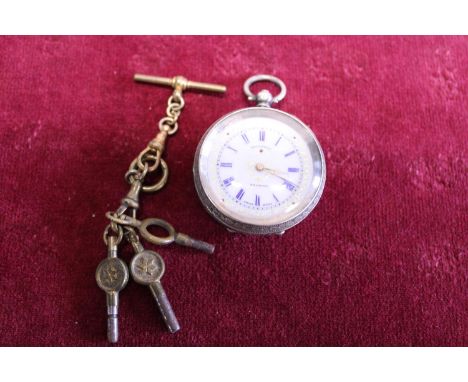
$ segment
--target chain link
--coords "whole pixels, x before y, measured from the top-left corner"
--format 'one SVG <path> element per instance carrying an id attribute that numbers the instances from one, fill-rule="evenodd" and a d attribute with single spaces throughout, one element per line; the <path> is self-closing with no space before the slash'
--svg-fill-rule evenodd
<path id="1" fill-rule="evenodd" d="M 127 183 L 132 184 L 136 181 L 139 180 L 143 181 L 149 170 L 149 167 L 147 163 L 145 165 L 143 169 L 144 170 L 140 170 L 137 165 L 137 159 L 135 159 L 131 164 L 128 171 L 127 172 L 124 177 Z"/>
<path id="2" fill-rule="evenodd" d="M 106 218 L 110 221 L 103 232 L 103 240 L 107 247 L 107 258 L 100 263 L 96 271 L 96 279 L 98 286 L 106 292 L 108 322 L 107 327 L 109 341 L 116 343 L 118 338 L 118 320 L 119 292 L 125 287 L 130 273 L 135 281 L 150 286 L 166 324 L 172 333 L 176 332 L 180 327 L 161 284 L 157 282 L 164 272 L 164 261 L 158 253 L 151 251 L 146 251 L 139 238 L 155 245 L 165 245 L 173 243 L 212 253 L 214 248 L 212 245 L 192 238 L 185 234 L 176 232 L 170 224 L 160 219 L 152 218 L 139 220 L 137 215 L 140 205 L 140 192 L 154 192 L 163 188 L 167 181 L 169 171 L 166 162 L 162 159 L 167 138 L 178 131 L 178 119 L 185 104 L 182 94 L 183 89 L 192 88 L 224 92 L 226 88 L 219 85 L 207 84 L 189 81 L 181 76 L 177 76 L 172 79 L 135 74 L 134 80 L 170 86 L 174 88 L 173 95 L 167 100 L 166 115 L 159 120 L 159 130 L 155 136 L 131 163 L 124 177 L 130 188 L 117 209 L 106 213 Z M 136 253 L 129 268 L 123 260 L 118 258 L 118 247 L 124 237 Z M 158 226 L 168 231 L 168 236 L 160 237 L 149 232 L 149 227 Z M 158 275 L 152 270 L 137 270 L 139 262 L 144 260 L 146 265 L 157 267 Z"/>
<path id="3" fill-rule="evenodd" d="M 116 236 L 116 244 L 119 245 L 125 235 L 128 242 L 134 246 L 141 245 L 139 237 L 134 229 L 128 225 L 128 219 L 135 221 L 139 204 L 138 199 L 140 191 L 149 192 L 154 192 L 163 188 L 167 181 L 169 172 L 167 164 L 162 158 L 167 137 L 176 133 L 178 129 L 178 119 L 185 104 L 185 102 L 179 90 L 175 90 L 169 98 L 167 103 L 166 114 L 159 122 L 159 128 L 160 132 L 148 144 L 131 163 L 124 177 L 126 182 L 131 185 L 131 189 L 116 211 L 106 213 L 106 216 L 110 221 L 104 230 L 103 237 L 104 242 L 107 246 L 109 236 Z M 144 184 L 145 179 L 150 173 L 154 173 L 161 169 L 160 179 L 151 185 Z M 129 215 L 125 213 L 130 209 Z"/>
<path id="4" fill-rule="evenodd" d="M 148 171 L 153 173 L 157 169 L 160 163 L 161 155 L 162 155 L 161 150 L 148 146 L 140 153 L 136 159 L 136 163 L 139 169 L 143 171 L 145 169 L 145 165 L 148 165 Z M 149 165 L 152 161 L 153 165 Z"/>
<path id="5" fill-rule="evenodd" d="M 159 122 L 159 130 L 167 132 L 168 135 L 172 135 L 176 133 L 178 129 L 178 124 L 177 120 L 185 104 L 185 102 L 180 92 L 174 91 L 173 95 L 168 99 L 168 105 L 166 111 L 167 116 L 162 118 Z"/>
<path id="6" fill-rule="evenodd" d="M 103 240 L 106 246 L 108 245 L 108 240 L 109 236 L 111 236 L 109 231 L 112 229 L 116 234 L 117 232 L 117 238 L 115 244 L 119 245 L 123 238 L 123 230 L 121 226 L 119 225 L 114 225 L 112 221 L 111 223 L 107 225 L 104 231 L 103 236 Z M 113 228 L 116 227 L 116 230 Z"/>

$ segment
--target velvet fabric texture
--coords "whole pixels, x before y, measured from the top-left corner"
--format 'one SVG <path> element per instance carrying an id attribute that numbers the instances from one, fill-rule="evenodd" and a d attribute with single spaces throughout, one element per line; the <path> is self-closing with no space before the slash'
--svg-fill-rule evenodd
<path id="1" fill-rule="evenodd" d="M 133 83 L 133 73 L 173 76 L 181 74 L 192 80 L 226 84 L 229 90 L 223 97 L 186 91 L 179 132 L 169 139 L 165 156 L 170 170 L 169 182 L 161 192 L 142 196 L 139 216 L 165 218 L 180 231 L 217 245 L 213 256 L 177 246 L 159 247 L 144 243 L 147 248 L 157 250 L 167 263 L 163 284 L 183 329 L 173 336 L 166 331 L 149 289 L 131 281 L 120 295 L 120 345 L 182 346 L 231 345 L 235 346 L 412 345 L 468 345 L 467 252 L 468 39 L 464 37 L 210 37 L 0 37 L 0 120 L 2 193 L 0 203 L 0 345 L 106 345 L 106 295 L 96 286 L 94 273 L 98 263 L 107 255 L 101 234 L 107 223 L 104 212 L 116 209 L 129 188 L 122 178 L 132 160 L 155 134 L 171 89 Z M 248 105 L 241 86 L 249 76 L 260 73 L 275 74 L 287 84 L 288 94 L 278 107 L 298 117 L 312 127 L 324 150 L 327 163 L 327 180 L 321 202 L 306 220 L 281 236 L 256 237 L 230 233 L 205 213 L 193 186 L 192 167 L 196 146 L 205 130 L 220 116 Z M 126 244 L 119 253 L 128 263 L 133 253 Z"/>

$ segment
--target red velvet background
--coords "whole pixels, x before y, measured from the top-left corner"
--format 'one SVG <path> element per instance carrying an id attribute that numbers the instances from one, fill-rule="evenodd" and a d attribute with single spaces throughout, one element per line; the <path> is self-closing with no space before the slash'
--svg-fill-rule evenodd
<path id="1" fill-rule="evenodd" d="M 173 336 L 165 330 L 148 289 L 131 282 L 121 294 L 120 325 L 122 345 L 468 345 L 467 173 L 468 153 L 467 117 L 468 37 L 0 37 L 0 118 L 2 194 L 0 204 L 0 345 L 106 345 L 105 294 L 95 285 L 94 270 L 106 253 L 101 237 L 106 221 L 103 213 L 116 207 L 128 188 L 122 177 L 130 162 L 156 132 L 157 121 L 162 117 L 170 89 L 133 83 L 134 72 L 172 76 L 180 73 L 194 80 L 223 83 L 230 88 L 224 97 L 186 92 L 187 105 L 181 117 L 179 133 L 169 141 L 166 156 L 171 172 L 168 186 L 160 193 L 143 196 L 141 216 L 166 218 L 181 231 L 218 245 L 213 257 L 177 247 L 158 248 L 166 262 L 165 286 L 183 329 Z M 298 116 L 312 127 L 325 150 L 327 162 L 327 182 L 322 200 L 309 218 L 281 237 L 254 237 L 230 234 L 206 214 L 196 196 L 192 179 L 193 154 L 200 137 L 213 121 L 230 111 L 247 106 L 241 87 L 246 78 L 257 73 L 277 74 L 288 85 L 288 94 L 280 108 Z M 121 254 L 128 262 L 132 255 L 128 248 Z"/>

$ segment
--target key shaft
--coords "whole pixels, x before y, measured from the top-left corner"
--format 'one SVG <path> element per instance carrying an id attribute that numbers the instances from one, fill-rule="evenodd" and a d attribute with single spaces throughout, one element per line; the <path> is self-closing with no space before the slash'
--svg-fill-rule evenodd
<path id="1" fill-rule="evenodd" d="M 209 254 L 213 253 L 215 249 L 215 246 L 209 243 L 199 240 L 193 238 L 185 234 L 181 233 L 176 233 L 174 242 L 177 244 L 199 250 Z"/>
<path id="2" fill-rule="evenodd" d="M 167 296 L 160 281 L 152 283 L 149 287 L 157 303 L 158 308 L 168 329 L 172 334 L 180 330 L 180 326 L 178 321 Z"/>
<path id="3" fill-rule="evenodd" d="M 108 341 L 112 343 L 117 343 L 119 335 L 118 324 L 118 308 L 119 292 L 107 292 L 107 313 L 108 317 L 107 322 L 107 333 Z"/>
<path id="4" fill-rule="evenodd" d="M 112 292 L 106 292 L 107 312 L 108 317 L 107 322 L 107 337 L 109 342 L 114 343 L 118 341 L 119 334 L 118 327 L 118 315 L 119 293 L 117 290 Z M 112 235 L 109 239 L 108 250 L 108 258 L 117 258 L 117 246 L 115 242 L 115 239 Z"/>
<path id="5" fill-rule="evenodd" d="M 135 282 L 148 286 L 156 301 L 159 310 L 162 316 L 164 322 L 171 333 L 176 332 L 181 328 L 167 296 L 163 288 L 160 280 L 164 274 L 165 266 L 163 259 L 158 253 L 149 250 L 137 251 L 141 248 L 138 246 L 133 246 L 136 253 L 131 262 L 130 267 L 130 271 Z"/>

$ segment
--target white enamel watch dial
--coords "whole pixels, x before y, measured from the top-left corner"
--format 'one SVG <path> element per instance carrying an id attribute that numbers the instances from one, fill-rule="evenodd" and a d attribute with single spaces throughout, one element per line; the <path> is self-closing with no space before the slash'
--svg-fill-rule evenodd
<path id="1" fill-rule="evenodd" d="M 212 216 L 232 230 L 246 233 L 259 234 L 281 233 L 304 219 L 316 205 L 322 193 L 325 181 L 325 163 L 322 150 L 316 138 L 309 128 L 297 118 L 287 113 L 268 107 L 275 100 L 267 91 L 261 91 L 256 98 L 263 106 L 242 109 L 226 115 L 212 125 L 201 140 L 195 156 L 194 173 L 196 189 L 201 201 Z M 276 78 L 254 76 L 247 85 L 260 80 L 270 80 L 284 87 L 281 96 L 285 94 L 284 84 Z"/>

